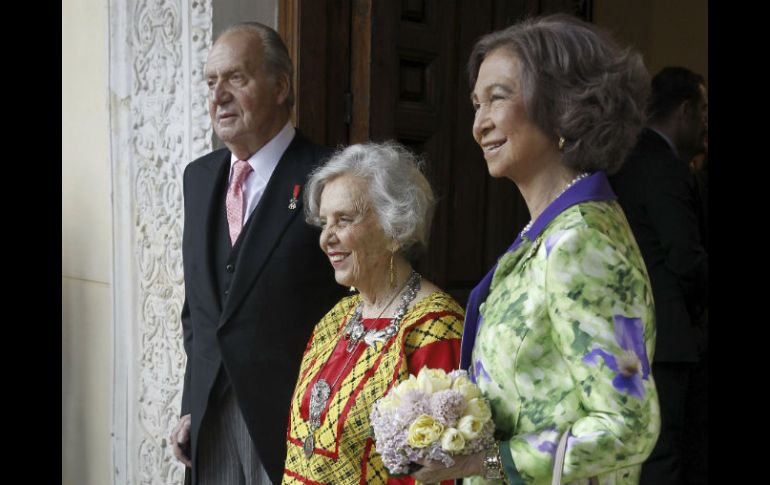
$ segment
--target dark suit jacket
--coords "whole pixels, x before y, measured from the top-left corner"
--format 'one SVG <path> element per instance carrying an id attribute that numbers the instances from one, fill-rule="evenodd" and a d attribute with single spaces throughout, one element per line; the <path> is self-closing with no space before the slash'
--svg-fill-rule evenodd
<path id="1" fill-rule="evenodd" d="M 708 256 L 701 243 L 694 190 L 694 180 L 687 163 L 677 157 L 663 138 L 652 130 L 645 129 L 635 147 L 618 173 L 610 178 L 610 182 L 627 217 L 646 264 L 651 282 L 656 310 L 657 339 L 654 362 L 696 362 L 703 343 L 694 308 L 705 302 L 708 276 Z"/>
<path id="2" fill-rule="evenodd" d="M 184 211 L 183 258 L 186 296 L 182 314 L 184 345 L 187 357 L 181 415 L 190 413 L 192 419 L 191 438 L 192 456 L 197 457 L 199 431 L 218 372 L 223 366 L 261 460 L 274 483 L 280 483 L 283 471 L 289 405 L 303 352 L 315 324 L 343 295 L 344 289 L 335 282 L 331 266 L 318 244 L 319 232 L 304 221 L 302 192 L 295 210 L 288 208 L 295 184 L 304 187 L 309 173 L 326 154 L 325 150 L 307 140 L 298 132 L 279 162 L 260 200 L 236 244 L 237 256 L 224 268 L 213 268 L 223 214 L 230 156 L 227 149 L 217 150 L 189 164 L 184 173 Z M 228 274 L 228 288 L 219 288 L 217 273 Z M 196 472 L 193 466 L 192 481 L 196 482 Z"/>

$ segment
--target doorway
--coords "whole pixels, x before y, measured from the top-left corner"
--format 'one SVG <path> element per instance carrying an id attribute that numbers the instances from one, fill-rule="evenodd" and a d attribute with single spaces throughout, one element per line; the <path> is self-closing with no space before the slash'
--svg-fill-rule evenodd
<path id="1" fill-rule="evenodd" d="M 279 30 L 297 67 L 294 80 L 298 98 L 294 113 L 296 126 L 315 141 L 331 148 L 358 142 L 394 139 L 421 155 L 426 160 L 426 174 L 435 191 L 438 202 L 427 253 L 416 262 L 416 269 L 451 295 L 464 307 L 470 292 L 529 219 L 528 211 L 516 187 L 509 181 L 490 178 L 482 155 L 471 134 L 473 115 L 465 66 L 473 45 L 479 37 L 530 15 L 566 11 L 591 21 L 591 1 L 564 0 L 399 0 L 280 0 L 279 5 Z"/>

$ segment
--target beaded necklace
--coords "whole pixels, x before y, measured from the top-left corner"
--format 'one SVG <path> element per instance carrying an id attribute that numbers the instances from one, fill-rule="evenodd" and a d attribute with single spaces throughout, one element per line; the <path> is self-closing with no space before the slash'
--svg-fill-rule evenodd
<path id="1" fill-rule="evenodd" d="M 551 204 L 555 200 L 557 199 L 576 183 L 589 175 L 589 174 L 585 172 L 578 175 L 567 184 L 556 196 L 552 198 L 546 206 Z M 524 227 L 520 233 L 523 237 L 531 228 L 535 220 L 533 217 Z"/>

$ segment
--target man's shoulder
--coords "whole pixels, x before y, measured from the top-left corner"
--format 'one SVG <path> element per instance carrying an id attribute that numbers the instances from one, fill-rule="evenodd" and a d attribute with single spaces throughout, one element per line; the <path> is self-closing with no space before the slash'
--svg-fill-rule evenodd
<path id="1" fill-rule="evenodd" d="M 680 171 L 684 165 L 671 150 L 665 140 L 651 130 L 645 130 L 626 158 L 624 163 L 616 174 L 610 178 L 611 182 L 627 179 L 635 184 L 640 184 L 644 180 L 650 180 L 658 175 Z"/>
<path id="2" fill-rule="evenodd" d="M 630 159 L 639 159 L 648 160 L 648 163 L 666 164 L 677 163 L 681 163 L 664 138 L 650 129 L 646 129 L 643 133 L 635 147 L 632 149 Z"/>
<path id="3" fill-rule="evenodd" d="M 190 162 L 186 168 L 186 170 L 191 170 L 195 171 L 204 168 L 209 169 L 214 168 L 217 164 L 217 162 L 228 159 L 230 153 L 227 148 L 220 148 L 204 155 Z"/>
<path id="4" fill-rule="evenodd" d="M 295 137 L 287 149 L 284 155 L 292 158 L 293 162 L 304 164 L 311 168 L 316 166 L 329 158 L 331 152 L 327 147 L 317 144 L 305 136 L 300 130 L 296 130 Z"/>

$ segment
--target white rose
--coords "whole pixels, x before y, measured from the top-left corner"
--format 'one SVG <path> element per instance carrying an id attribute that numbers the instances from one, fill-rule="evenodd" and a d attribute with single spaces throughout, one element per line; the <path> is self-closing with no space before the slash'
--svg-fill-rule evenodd
<path id="1" fill-rule="evenodd" d="M 475 398 L 468 401 L 465 411 L 467 415 L 473 416 L 479 419 L 482 423 L 486 423 L 490 419 L 492 415 L 491 410 L 487 401 L 483 398 Z"/>
<path id="2" fill-rule="evenodd" d="M 378 410 L 387 410 L 396 409 L 399 405 L 401 400 L 401 396 L 396 392 L 396 389 L 392 389 L 389 393 L 378 401 Z"/>
<path id="3" fill-rule="evenodd" d="M 449 389 L 452 383 L 451 378 L 441 369 L 435 369 L 423 368 L 419 373 L 417 379 L 418 387 L 426 393 L 431 394 L 442 390 Z"/>
<path id="4" fill-rule="evenodd" d="M 479 388 L 465 376 L 460 376 L 456 378 L 452 384 L 452 389 L 457 391 L 461 393 L 466 401 L 479 397 L 481 393 Z"/>
<path id="5" fill-rule="evenodd" d="M 483 422 L 477 417 L 470 415 L 463 416 L 458 422 L 457 428 L 466 440 L 472 440 L 478 437 L 483 427 Z"/>
<path id="6" fill-rule="evenodd" d="M 455 428 L 450 427 L 445 429 L 440 439 L 440 443 L 443 450 L 452 453 L 461 451 L 465 446 L 465 440 L 462 434 Z"/>
<path id="7" fill-rule="evenodd" d="M 401 396 L 406 391 L 412 389 L 418 389 L 419 387 L 416 376 L 411 375 L 405 380 L 400 382 L 395 391 Z"/>

